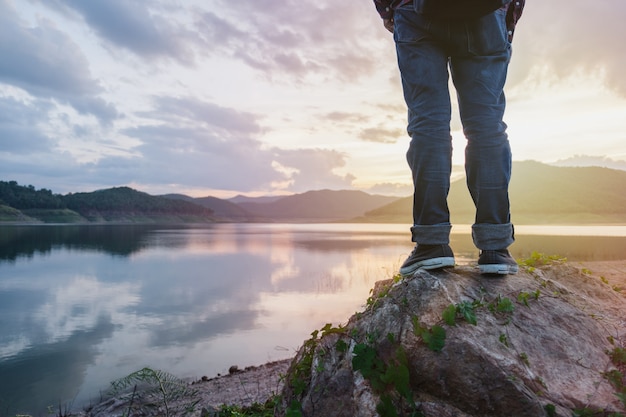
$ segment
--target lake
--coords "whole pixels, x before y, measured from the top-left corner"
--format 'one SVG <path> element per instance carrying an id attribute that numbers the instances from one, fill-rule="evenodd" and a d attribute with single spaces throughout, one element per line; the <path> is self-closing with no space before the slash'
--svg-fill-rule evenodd
<path id="1" fill-rule="evenodd" d="M 326 323 L 341 324 L 362 308 L 375 281 L 391 278 L 412 248 L 408 226 L 392 224 L 221 224 L 197 227 L 148 226 L 130 225 L 0 226 L 0 417 L 20 414 L 47 415 L 47 406 L 71 405 L 74 410 L 99 401 L 109 382 L 147 366 L 191 379 L 228 373 L 230 365 L 243 367 L 292 357 L 303 341 Z M 516 242 L 510 249 L 516 258 L 528 256 L 534 251 L 565 256 L 571 261 L 626 260 L 626 226 L 516 226 Z M 451 242 L 459 264 L 473 264 L 479 252 L 472 245 L 469 226 L 453 227 Z"/>

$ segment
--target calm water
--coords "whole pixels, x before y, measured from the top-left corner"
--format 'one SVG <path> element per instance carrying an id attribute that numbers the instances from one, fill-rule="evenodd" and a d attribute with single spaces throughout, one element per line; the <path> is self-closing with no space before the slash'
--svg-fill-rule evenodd
<path id="1" fill-rule="evenodd" d="M 148 226 L 0 226 L 0 417 L 23 413 L 45 416 L 48 405 L 73 404 L 74 410 L 97 401 L 110 382 L 148 365 L 182 377 L 197 378 L 225 373 L 231 365 L 248 366 L 291 357 L 302 342 L 326 323 L 342 324 L 364 304 L 375 281 L 392 277 L 411 249 L 407 226 L 358 224 L 308 225 L 222 225 L 180 228 Z M 512 251 L 515 257 L 526 257 L 533 251 L 563 255 L 574 261 L 626 259 L 626 226 L 594 227 L 519 227 Z M 452 243 L 459 264 L 471 264 L 477 255 L 466 226 L 453 228 Z"/>

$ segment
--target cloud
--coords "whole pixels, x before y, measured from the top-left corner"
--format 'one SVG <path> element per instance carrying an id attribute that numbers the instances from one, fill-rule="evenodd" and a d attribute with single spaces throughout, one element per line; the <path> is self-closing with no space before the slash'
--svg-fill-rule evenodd
<path id="1" fill-rule="evenodd" d="M 39 2 L 43 5 L 54 9 L 68 16 L 79 15 L 91 29 L 102 39 L 114 46 L 122 48 L 136 55 L 146 59 L 157 58 L 171 58 L 186 63 L 191 63 L 193 56 L 190 48 L 185 44 L 189 39 L 189 32 L 176 22 L 175 7 L 171 6 L 162 11 L 159 2 L 152 2 L 117 0 L 92 0 L 88 1 L 76 0 L 32 0 Z"/>
<path id="2" fill-rule="evenodd" d="M 391 129 L 379 127 L 375 127 L 373 128 L 368 128 L 364 129 L 360 132 L 359 137 L 364 140 L 369 142 L 390 143 L 395 143 L 400 138 L 406 137 L 405 130 L 399 129 Z"/>
<path id="3" fill-rule="evenodd" d="M 45 99 L 52 99 L 68 104 L 81 114 L 91 114 L 107 124 L 118 116 L 117 112 L 111 104 L 98 97 L 102 89 L 98 82 L 90 76 L 89 64 L 76 43 L 62 31 L 57 30 L 51 22 L 43 20 L 35 27 L 27 27 L 6 3 L 0 1 L 0 55 L 6 58 L 0 60 L 0 83 L 19 87 L 33 96 Z"/>
<path id="4" fill-rule="evenodd" d="M 325 189 L 350 189 L 355 176 L 349 173 L 344 175 L 335 173 L 335 169 L 344 167 L 346 163 L 346 155 L 337 151 L 321 149 L 307 149 L 285 150 L 275 149 L 276 161 L 283 166 L 292 169 L 288 190 L 296 192 L 302 192 L 310 190 Z"/>
<path id="5" fill-rule="evenodd" d="M 367 189 L 367 193 L 385 195 L 408 196 L 413 194 L 413 186 L 409 184 L 389 183 L 379 183 Z"/>
<path id="6" fill-rule="evenodd" d="M 623 41 L 626 37 L 626 27 L 623 23 L 623 17 L 626 13 L 626 3 L 614 0 L 553 0 L 527 3 L 513 43 L 512 81 L 516 83 L 528 75 L 533 66 L 548 66 L 552 73 L 562 78 L 566 78 L 578 69 L 583 69 L 593 74 L 599 69 L 605 72 L 607 85 L 623 96 L 626 96 L 626 79 L 622 76 L 626 65 L 626 54 L 622 53 L 623 49 Z"/>
<path id="7" fill-rule="evenodd" d="M 11 97 L 0 97 L 0 139 L 0 153 L 20 155 L 27 155 L 31 153 L 35 150 L 41 152 L 46 152 L 50 151 L 53 145 L 53 141 L 39 130 L 36 125 L 41 122 L 41 114 L 45 114 L 49 106 L 39 102 L 33 105 L 29 105 L 22 102 Z"/>
<path id="8" fill-rule="evenodd" d="M 134 149 L 138 155 L 126 169 L 122 167 L 129 162 L 123 158 L 108 158 L 98 163 L 98 169 L 107 171 L 113 176 L 121 168 L 127 182 L 133 181 L 145 184 L 184 184 L 197 187 L 209 187 L 217 189 L 238 189 L 249 191 L 259 188 L 269 188 L 272 182 L 285 180 L 284 176 L 272 167 L 273 151 L 264 148 L 262 142 L 254 138 L 263 131 L 258 121 L 260 116 L 207 102 L 191 97 L 180 98 L 160 96 L 154 98 L 154 110 L 140 114 L 152 120 L 123 130 L 124 135 L 141 140 L 141 144 Z"/>
<path id="9" fill-rule="evenodd" d="M 286 77 L 293 81 L 301 82 L 313 79 L 334 79 L 350 82 L 367 75 L 371 75 L 379 63 L 376 56 L 362 52 L 373 48 L 366 35 L 371 35 L 371 23 L 375 16 L 374 7 L 356 7 L 348 2 L 322 2 L 309 0 L 301 1 L 284 1 L 274 0 L 256 1 L 242 0 L 235 3 L 219 0 L 220 6 L 213 9 L 221 12 L 219 16 L 213 11 L 201 13 L 197 20 L 198 31 L 204 34 L 207 49 L 213 53 L 219 51 L 237 59 L 262 73 L 269 79 L 277 81 Z"/>
<path id="10" fill-rule="evenodd" d="M 155 111 L 142 114 L 153 117 L 159 120 L 166 120 L 175 123 L 185 123 L 189 122 L 194 125 L 203 124 L 210 127 L 214 130 L 218 130 L 223 135 L 242 134 L 251 135 L 260 133 L 262 129 L 257 121 L 262 117 L 260 115 L 221 106 L 192 97 L 179 98 L 179 97 L 158 96 L 154 98 L 155 106 Z"/>
<path id="11" fill-rule="evenodd" d="M 347 122 L 360 123 L 366 121 L 367 117 L 363 114 L 359 113 L 343 112 L 339 111 L 335 111 L 329 113 L 324 116 L 325 119 L 330 120 L 334 122 Z"/>

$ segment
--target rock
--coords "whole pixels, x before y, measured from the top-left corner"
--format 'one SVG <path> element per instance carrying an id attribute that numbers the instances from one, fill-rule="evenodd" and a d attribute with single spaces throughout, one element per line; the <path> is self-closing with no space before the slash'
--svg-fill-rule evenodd
<path id="1" fill-rule="evenodd" d="M 355 314 L 346 326 L 335 328 L 328 325 L 305 342 L 292 362 L 288 371 L 277 416 L 285 416 L 289 410 L 298 410 L 306 417 L 424 416 L 429 417 L 503 417 L 572 416 L 574 412 L 597 416 L 626 411 L 616 392 L 626 393 L 623 363 L 616 362 L 611 353 L 622 352 L 626 345 L 626 298 L 600 279 L 572 265 L 556 264 L 536 269 L 530 268 L 504 278 L 487 278 L 468 266 L 435 272 L 420 271 L 413 278 L 379 283 L 363 312 Z M 617 376 L 612 383 L 606 375 Z"/>

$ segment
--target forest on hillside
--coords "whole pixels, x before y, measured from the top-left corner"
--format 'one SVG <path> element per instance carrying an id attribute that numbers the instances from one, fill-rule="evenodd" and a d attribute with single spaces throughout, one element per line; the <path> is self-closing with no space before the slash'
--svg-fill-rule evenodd
<path id="1" fill-rule="evenodd" d="M 22 212 L 26 214 L 33 213 L 41 214 L 44 210 L 64 210 L 70 212 L 74 212 L 88 220 L 99 218 L 109 220 L 113 217 L 119 217 L 122 213 L 126 215 L 156 215 L 195 216 L 201 218 L 210 218 L 214 212 L 210 209 L 191 202 L 158 197 L 134 190 L 128 187 L 118 187 L 86 193 L 70 193 L 66 195 L 54 194 L 49 190 L 44 188 L 37 190 L 33 185 L 23 186 L 14 181 L 0 181 L 0 204 Z"/>
<path id="2" fill-rule="evenodd" d="M 52 194 L 52 191 L 44 188 L 37 190 L 33 185 L 23 186 L 19 185 L 16 181 L 0 181 L 0 204 L 12 207 L 19 210 L 30 209 L 61 209 L 67 207 L 61 195 Z"/>

